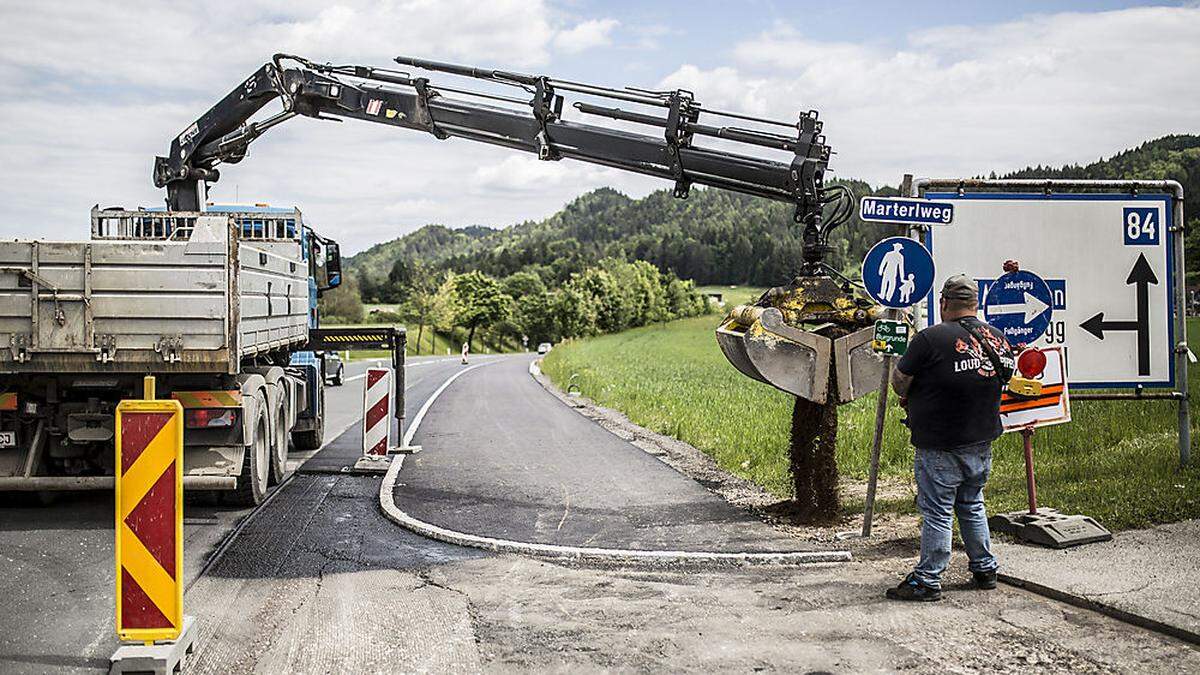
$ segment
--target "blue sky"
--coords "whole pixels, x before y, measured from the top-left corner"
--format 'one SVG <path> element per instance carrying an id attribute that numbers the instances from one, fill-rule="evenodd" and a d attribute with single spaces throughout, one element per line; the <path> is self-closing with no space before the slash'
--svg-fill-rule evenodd
<path id="1" fill-rule="evenodd" d="M 1047 164 L 1090 161 L 1164 134 L 1200 131 L 1200 5 L 1102 2 L 714 2 L 602 2 L 586 0 L 319 0 L 210 2 L 64 3 L 6 0 L 0 9 L 0 149 L 0 236 L 84 237 L 91 205 L 159 205 L 163 196 L 150 183 L 151 162 L 181 130 L 277 50 L 317 59 L 386 66 L 397 53 L 613 84 L 690 89 L 705 106 L 789 119 L 800 109 L 817 108 L 825 122 L 836 175 L 894 184 L 902 174 L 961 176 Z M 569 162 L 547 163 L 511 151 L 353 122 L 339 125 L 302 119 L 281 126 L 253 145 L 249 160 L 224 168 L 213 199 L 297 206 L 351 252 L 431 223 L 504 225 L 547 216 L 584 191 L 607 184 L 637 197 L 666 185 L 651 179 Z"/>

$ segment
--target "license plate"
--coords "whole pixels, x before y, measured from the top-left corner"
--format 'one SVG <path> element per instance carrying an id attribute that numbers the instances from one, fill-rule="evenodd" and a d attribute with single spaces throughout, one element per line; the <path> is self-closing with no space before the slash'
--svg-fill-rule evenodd
<path id="1" fill-rule="evenodd" d="M 16 446 L 16 434 L 12 431 L 0 431 L 0 448 L 11 448 Z"/>

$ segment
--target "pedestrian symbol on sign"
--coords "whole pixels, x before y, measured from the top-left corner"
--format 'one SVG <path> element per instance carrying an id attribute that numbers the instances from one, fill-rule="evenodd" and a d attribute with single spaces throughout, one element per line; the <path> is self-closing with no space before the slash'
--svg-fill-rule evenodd
<path id="1" fill-rule="evenodd" d="M 927 250 L 917 241 L 904 237 L 892 237 L 875 244 L 864 259 L 862 271 L 864 285 L 869 295 L 879 303 L 889 307 L 898 308 L 908 307 L 920 301 L 932 288 L 934 272 L 932 260 Z"/>

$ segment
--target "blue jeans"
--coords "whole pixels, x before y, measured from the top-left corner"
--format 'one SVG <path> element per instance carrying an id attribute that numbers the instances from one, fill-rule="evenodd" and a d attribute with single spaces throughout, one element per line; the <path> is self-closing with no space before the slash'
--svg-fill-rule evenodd
<path id="1" fill-rule="evenodd" d="M 915 577 L 928 587 L 940 588 L 940 576 L 948 565 L 951 553 L 952 517 L 957 514 L 960 532 L 969 561 L 970 572 L 994 571 L 998 565 L 990 550 L 990 534 L 982 491 L 990 473 L 992 462 L 990 441 L 949 451 L 916 449 L 914 468 L 917 489 L 917 505 L 922 517 L 920 559 L 914 571 Z"/>

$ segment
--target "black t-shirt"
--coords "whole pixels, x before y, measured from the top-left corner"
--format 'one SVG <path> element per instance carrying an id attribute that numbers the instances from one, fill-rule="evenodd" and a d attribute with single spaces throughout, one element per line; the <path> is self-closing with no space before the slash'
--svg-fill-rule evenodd
<path id="1" fill-rule="evenodd" d="M 959 322 L 970 321 L 974 332 L 990 342 L 1005 368 L 1011 370 L 1014 363 L 1013 353 L 1002 333 L 987 324 L 971 318 L 934 325 L 918 333 L 897 365 L 900 372 L 914 378 L 908 393 L 907 411 L 913 445 L 920 448 L 947 450 L 993 440 L 1002 434 L 999 410 L 1001 387 L 991 359 L 976 339 Z"/>

